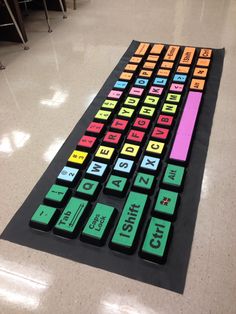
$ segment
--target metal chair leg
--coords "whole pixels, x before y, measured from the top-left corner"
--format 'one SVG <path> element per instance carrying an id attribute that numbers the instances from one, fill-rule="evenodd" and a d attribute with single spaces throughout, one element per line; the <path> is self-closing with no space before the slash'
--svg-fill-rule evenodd
<path id="1" fill-rule="evenodd" d="M 24 46 L 24 49 L 26 50 L 30 49 L 29 48 L 26 44 L 24 40 L 23 36 L 19 27 L 17 23 L 10 7 L 7 1 L 8 0 L 3 0 L 10 16 L 14 24 L 14 26 L 15 26 L 19 36 L 21 39 Z"/>
<path id="2" fill-rule="evenodd" d="M 4 67 L 3 65 L 0 60 L 0 70 L 4 70 L 5 69 L 5 65 Z"/>
<path id="3" fill-rule="evenodd" d="M 62 1 L 63 0 L 59 0 L 60 6 L 63 13 L 63 17 L 64 19 L 67 18 L 64 8 Z"/>
<path id="4" fill-rule="evenodd" d="M 73 1 L 73 7 L 75 11 L 77 7 L 76 4 L 76 0 Z"/>
<path id="5" fill-rule="evenodd" d="M 45 0 L 43 0 L 44 9 L 45 13 L 46 20 L 48 25 L 48 31 L 49 33 L 53 31 L 52 30 L 50 24 L 48 12 L 47 5 Z"/>

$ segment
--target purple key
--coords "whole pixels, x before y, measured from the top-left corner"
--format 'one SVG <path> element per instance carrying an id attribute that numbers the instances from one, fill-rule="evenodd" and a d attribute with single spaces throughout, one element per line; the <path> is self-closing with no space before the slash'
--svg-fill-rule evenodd
<path id="1" fill-rule="evenodd" d="M 202 97 L 202 93 L 198 92 L 190 91 L 188 94 L 183 113 L 179 124 L 175 138 L 170 155 L 170 159 L 182 162 L 185 162 L 187 158 L 190 145 L 198 113 Z"/>

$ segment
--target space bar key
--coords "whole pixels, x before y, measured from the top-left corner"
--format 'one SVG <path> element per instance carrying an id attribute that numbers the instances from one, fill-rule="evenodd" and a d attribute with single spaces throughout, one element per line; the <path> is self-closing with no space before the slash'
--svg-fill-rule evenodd
<path id="1" fill-rule="evenodd" d="M 188 155 L 190 147 L 194 129 L 197 117 L 201 102 L 202 94 L 201 92 L 190 91 L 188 94 L 183 112 L 180 121 L 176 134 L 169 158 L 172 160 L 180 162 L 186 162 Z"/>

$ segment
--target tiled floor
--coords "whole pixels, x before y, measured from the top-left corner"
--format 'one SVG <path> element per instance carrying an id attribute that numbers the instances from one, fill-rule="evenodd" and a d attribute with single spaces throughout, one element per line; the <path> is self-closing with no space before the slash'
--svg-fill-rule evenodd
<path id="1" fill-rule="evenodd" d="M 93 98 L 126 49 L 132 39 L 197 46 L 226 47 L 226 54 L 224 68 L 211 136 L 193 245 L 184 295 L 180 295 L 116 275 L 50 255 L 3 241 L 0 242 L 0 313 L 108 313 L 136 314 L 171 313 L 212 313 L 217 314 L 236 313 L 236 228 L 235 167 L 236 145 L 236 104 L 235 100 L 236 62 L 236 1 L 223 0 L 188 0 L 165 1 L 153 0 L 131 1 L 79 0 L 77 11 L 73 11 L 69 2 L 68 19 L 64 21 L 58 12 L 50 12 L 53 33 L 48 34 L 43 12 L 31 13 L 26 22 L 29 40 L 30 51 L 24 51 L 19 44 L 0 43 L 0 60 L 8 67 L 0 74 L 0 233 L 22 203 Z"/>

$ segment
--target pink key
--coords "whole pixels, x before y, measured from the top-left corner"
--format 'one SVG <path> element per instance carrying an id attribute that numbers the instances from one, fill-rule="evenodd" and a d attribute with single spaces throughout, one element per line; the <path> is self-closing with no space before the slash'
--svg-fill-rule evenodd
<path id="1" fill-rule="evenodd" d="M 178 92 L 182 92 L 184 87 L 184 86 L 185 85 L 181 84 L 172 83 L 170 89 L 170 91 Z"/>
<path id="2" fill-rule="evenodd" d="M 197 117 L 199 109 L 201 103 L 202 93 L 198 92 L 190 91 L 187 98 L 184 109 L 177 131 L 175 138 L 170 155 L 170 159 L 176 160 L 178 161 L 185 162 L 187 159 L 189 149 Z"/>
<path id="3" fill-rule="evenodd" d="M 121 96 L 123 92 L 121 91 L 113 90 L 112 89 L 108 95 L 109 98 L 119 99 Z"/>
<path id="4" fill-rule="evenodd" d="M 141 96 L 144 90 L 145 89 L 141 88 L 132 87 L 129 93 L 129 94 L 139 96 Z"/>
<path id="5" fill-rule="evenodd" d="M 163 91 L 163 88 L 161 87 L 151 86 L 150 91 L 149 89 L 149 94 L 161 95 Z"/>

